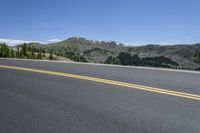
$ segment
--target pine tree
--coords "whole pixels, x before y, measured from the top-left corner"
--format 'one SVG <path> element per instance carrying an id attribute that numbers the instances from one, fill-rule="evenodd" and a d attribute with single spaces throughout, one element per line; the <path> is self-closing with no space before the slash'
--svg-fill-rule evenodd
<path id="1" fill-rule="evenodd" d="M 42 54 L 43 52 L 42 56 L 45 57 L 46 57 L 45 51 L 46 50 L 42 49 Z"/>
<path id="2" fill-rule="evenodd" d="M 27 53 L 27 59 L 33 59 L 33 58 L 31 53 Z"/>
<path id="3" fill-rule="evenodd" d="M 200 63 L 200 49 L 197 49 L 195 52 L 194 56 L 194 60 L 196 63 Z"/>
<path id="4" fill-rule="evenodd" d="M 32 49 L 31 43 L 30 45 L 29 43 L 27 50 L 30 52 Z"/>
<path id="5" fill-rule="evenodd" d="M 11 47 L 11 57 L 14 58 L 15 58 L 15 53 L 13 49 Z"/>
<path id="6" fill-rule="evenodd" d="M 17 58 L 20 58 L 20 50 L 18 46 L 17 49 L 17 55 L 16 53 Z"/>
<path id="7" fill-rule="evenodd" d="M 53 60 L 53 56 L 52 52 L 49 56 L 49 59 L 52 60 Z"/>
<path id="8" fill-rule="evenodd" d="M 23 44 L 22 48 L 22 52 L 25 57 L 27 57 L 27 53 L 28 49 L 26 42 L 25 44 Z"/>
<path id="9" fill-rule="evenodd" d="M 19 54 L 21 55 L 18 57 L 23 58 L 24 58 L 24 56 L 23 52 L 24 54 L 23 49 L 21 49 Z"/>
<path id="10" fill-rule="evenodd" d="M 34 51 L 32 49 L 31 54 L 32 59 L 36 59 L 36 57 Z"/>
<path id="11" fill-rule="evenodd" d="M 0 57 L 4 57 L 5 55 L 5 53 L 4 44 L 1 44 L 0 47 Z"/>
<path id="12" fill-rule="evenodd" d="M 2 48 L 2 57 L 6 57 L 6 44 L 3 44 L 1 48 Z"/>
<path id="13" fill-rule="evenodd" d="M 2 53 L 1 48 L 2 47 L 0 43 L 0 57 L 2 57 Z"/>
<path id="14" fill-rule="evenodd" d="M 6 57 L 10 58 L 11 56 L 11 52 L 9 46 L 5 45 L 5 57 Z"/>
<path id="15" fill-rule="evenodd" d="M 37 54 L 37 59 L 42 59 L 42 54 L 39 50 L 38 56 Z"/>

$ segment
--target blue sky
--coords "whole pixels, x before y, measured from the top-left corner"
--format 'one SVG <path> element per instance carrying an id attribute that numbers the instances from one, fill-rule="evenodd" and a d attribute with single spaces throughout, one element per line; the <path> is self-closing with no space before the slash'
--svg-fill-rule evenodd
<path id="1" fill-rule="evenodd" d="M 62 40 L 74 36 L 79 36 L 91 39 L 104 40 L 113 40 L 124 43 L 131 44 L 169 43 L 167 44 L 178 43 L 193 43 L 200 42 L 200 7 L 200 0 L 0 0 L 0 38 L 18 39 L 25 40 L 32 40 L 44 42 L 53 39 L 60 39 Z"/>

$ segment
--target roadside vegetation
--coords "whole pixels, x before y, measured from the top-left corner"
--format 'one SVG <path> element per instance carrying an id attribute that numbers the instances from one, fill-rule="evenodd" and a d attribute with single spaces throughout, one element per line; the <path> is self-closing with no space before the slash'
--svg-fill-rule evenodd
<path id="1" fill-rule="evenodd" d="M 46 52 L 50 53 L 51 52 L 57 55 L 63 56 L 64 57 L 69 58 L 74 61 L 86 62 L 97 63 L 120 64 L 129 65 L 136 65 L 156 67 L 168 67 L 172 68 L 185 69 L 194 70 L 200 67 L 200 59 L 199 55 L 200 43 L 195 44 L 173 45 L 161 45 L 151 44 L 143 46 L 128 46 L 112 41 L 105 41 L 89 40 L 85 38 L 76 37 L 72 37 L 67 39 L 60 42 L 44 45 L 36 43 L 32 45 L 39 47 L 44 48 Z M 126 55 L 127 59 L 117 59 L 121 56 Z M 131 60 L 129 55 L 123 54 L 126 53 L 136 57 L 131 57 Z M 138 55 L 139 59 L 136 59 Z"/>
<path id="2" fill-rule="evenodd" d="M 194 61 L 199 64 L 200 64 L 200 49 L 197 49 L 195 52 L 194 57 Z"/>
<path id="3" fill-rule="evenodd" d="M 44 59 L 55 60 L 55 58 L 53 54 L 54 53 L 46 53 L 44 49 L 40 48 L 36 48 L 28 44 L 19 45 L 19 46 L 12 48 L 14 47 L 9 47 L 8 45 L 4 44 L 0 44 L 0 57 L 9 58 L 14 58 L 31 59 Z"/>
<path id="4" fill-rule="evenodd" d="M 178 69 L 196 70 L 200 70 L 200 44 L 186 45 L 181 45 L 163 46 L 157 45 L 135 46 L 126 46 L 122 44 L 111 41 L 105 42 L 107 41 L 86 40 L 88 39 L 78 37 L 74 37 L 63 41 L 55 43 L 42 45 L 44 44 L 34 43 L 24 44 L 13 47 L 10 47 L 5 44 L 0 44 L 0 57 L 11 58 L 35 59 L 56 60 L 65 60 L 79 62 L 103 63 L 108 64 L 128 65 L 133 66 L 143 66 L 158 67 Z"/>
<path id="5" fill-rule="evenodd" d="M 159 67 L 168 68 L 177 68 L 179 67 L 178 63 L 175 62 L 168 58 L 163 56 L 153 57 L 140 58 L 137 54 L 132 55 L 129 53 L 125 52 L 121 52 L 117 57 L 111 57 L 113 56 L 108 57 L 108 59 L 103 63 L 110 64 L 115 64 L 126 65 L 143 66 Z"/>

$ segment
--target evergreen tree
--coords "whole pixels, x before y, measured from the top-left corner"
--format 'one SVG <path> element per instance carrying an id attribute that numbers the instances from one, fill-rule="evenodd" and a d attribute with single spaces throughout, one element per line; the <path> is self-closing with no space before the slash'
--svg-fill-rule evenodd
<path id="1" fill-rule="evenodd" d="M 14 50 L 12 48 L 5 44 L 1 44 L 0 47 L 0 57 L 10 58 L 14 58 L 15 56 Z"/>
<path id="2" fill-rule="evenodd" d="M 2 48 L 1 50 L 2 47 L 0 43 L 0 57 L 2 57 Z"/>
<path id="3" fill-rule="evenodd" d="M 22 52 L 23 56 L 27 57 L 27 53 L 28 49 L 26 42 L 25 44 L 23 44 L 22 48 Z"/>
<path id="4" fill-rule="evenodd" d="M 23 58 L 24 58 L 24 54 L 22 53 L 24 53 L 22 49 L 21 49 L 19 54 L 21 55 L 18 57 Z"/>
<path id="5" fill-rule="evenodd" d="M 11 57 L 14 58 L 15 58 L 15 53 L 13 49 L 11 49 Z"/>
<path id="6" fill-rule="evenodd" d="M 49 59 L 52 60 L 54 59 L 53 56 L 52 52 L 49 56 Z"/>
<path id="7" fill-rule="evenodd" d="M 199 63 L 200 63 L 200 49 L 198 49 L 195 51 L 194 58 L 194 62 Z"/>
<path id="8" fill-rule="evenodd" d="M 16 53 L 17 58 L 20 58 L 20 49 L 21 48 L 17 47 L 17 55 Z"/>
<path id="9" fill-rule="evenodd" d="M 2 44 L 0 48 L 0 57 L 5 57 L 5 44 Z"/>
<path id="10" fill-rule="evenodd" d="M 32 51 L 32 47 L 30 43 L 27 47 L 27 49 L 30 53 Z"/>
<path id="11" fill-rule="evenodd" d="M 27 59 L 33 59 L 32 54 L 33 53 L 28 52 L 27 55 Z"/>
<path id="12" fill-rule="evenodd" d="M 42 49 L 42 54 L 43 52 L 42 56 L 45 57 L 46 57 L 46 54 L 44 53 L 46 53 L 44 49 Z"/>
<path id="13" fill-rule="evenodd" d="M 32 49 L 31 54 L 32 59 L 36 59 L 36 57 L 34 51 Z"/>
<path id="14" fill-rule="evenodd" d="M 11 52 L 9 46 L 5 45 L 5 57 L 6 57 L 10 58 L 11 56 Z"/>
<path id="15" fill-rule="evenodd" d="M 42 59 L 42 54 L 39 50 L 38 56 L 37 54 L 37 59 Z"/>
<path id="16" fill-rule="evenodd" d="M 119 60 L 116 58 L 111 56 L 109 57 L 108 57 L 104 63 L 109 64 L 119 64 Z"/>

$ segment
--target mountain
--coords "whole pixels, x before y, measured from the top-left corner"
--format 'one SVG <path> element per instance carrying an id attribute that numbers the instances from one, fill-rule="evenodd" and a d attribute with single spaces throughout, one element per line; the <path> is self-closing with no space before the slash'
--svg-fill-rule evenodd
<path id="1" fill-rule="evenodd" d="M 10 46 L 14 46 L 19 45 L 25 43 L 29 43 L 34 42 L 32 43 L 37 43 L 37 41 L 28 41 L 22 40 L 8 39 L 0 39 L 0 43 L 4 43 Z"/>
<path id="2" fill-rule="evenodd" d="M 142 46 L 127 46 L 121 43 L 117 43 L 113 41 L 99 41 L 89 40 L 84 38 L 78 37 L 73 37 L 66 40 L 60 42 L 44 45 L 37 43 L 31 43 L 31 45 L 45 49 L 45 51 L 54 53 L 58 55 L 65 56 L 69 56 L 69 55 L 73 57 L 76 56 L 76 58 L 84 58 L 84 61 L 98 63 L 103 63 L 110 57 L 116 57 L 122 52 L 126 52 L 131 54 L 132 55 L 138 55 L 140 59 L 144 58 L 146 60 L 145 58 L 150 57 L 162 57 L 168 58 L 173 61 L 177 63 L 181 68 L 194 69 L 200 67 L 200 63 L 197 61 L 200 57 L 196 57 L 195 55 L 199 50 L 200 52 L 200 44 L 193 44 L 171 45 L 154 45 L 154 44 Z"/>

